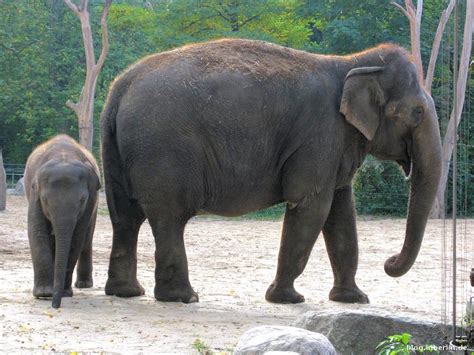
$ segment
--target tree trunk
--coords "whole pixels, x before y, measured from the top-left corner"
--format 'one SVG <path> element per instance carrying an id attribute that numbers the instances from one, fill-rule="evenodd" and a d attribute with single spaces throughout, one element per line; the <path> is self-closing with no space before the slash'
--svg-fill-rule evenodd
<path id="1" fill-rule="evenodd" d="M 2 211 L 6 209 L 6 187 L 7 189 L 6 182 L 6 175 L 3 162 L 2 150 L 0 147 L 0 211 Z"/>
<path id="2" fill-rule="evenodd" d="M 395 2 L 390 2 L 395 6 L 400 9 L 403 14 L 408 18 L 410 27 L 411 51 L 414 58 L 414 62 L 417 70 L 420 81 L 423 82 L 423 69 L 421 53 L 420 41 L 421 19 L 423 7 L 423 1 L 418 0 L 417 6 L 414 5 L 412 0 L 405 0 L 405 7 Z"/>
<path id="3" fill-rule="evenodd" d="M 456 111 L 453 107 L 450 118 L 442 149 L 442 167 L 441 180 L 435 201 L 430 216 L 432 218 L 441 218 L 444 213 L 444 198 L 449 172 L 449 167 L 455 142 L 453 138 L 461 119 L 462 109 L 465 97 L 465 93 L 469 64 L 469 59 L 472 47 L 473 5 L 474 0 L 468 0 L 466 7 L 466 15 L 463 38 L 463 45 L 460 64 L 458 73 L 457 92 L 456 103 L 455 101 Z M 392 2 L 392 4 L 401 10 L 404 15 L 408 18 L 410 25 L 410 29 L 412 52 L 417 70 L 421 75 L 420 79 L 424 84 L 429 93 L 431 89 L 436 62 L 443 33 L 447 22 L 455 4 L 455 0 L 451 0 L 446 9 L 441 15 L 439 24 L 434 38 L 430 60 L 426 76 L 426 80 L 423 80 L 423 72 L 420 51 L 420 28 L 423 2 L 419 0 L 416 7 L 411 0 L 405 0 L 405 8 L 398 3 Z M 453 117 L 455 112 L 457 112 L 457 117 Z"/>
<path id="4" fill-rule="evenodd" d="M 101 18 L 102 34 L 102 50 L 97 63 L 95 57 L 93 40 L 88 9 L 88 0 L 81 0 L 80 6 L 77 6 L 69 0 L 64 0 L 67 6 L 80 18 L 86 61 L 86 76 L 84 85 L 78 102 L 74 103 L 69 100 L 65 104 L 74 111 L 78 119 L 79 129 L 79 142 L 90 151 L 92 150 L 93 136 L 93 115 L 94 101 L 97 79 L 109 50 L 108 33 L 106 19 L 112 0 L 105 0 L 104 6 Z"/>
<path id="5" fill-rule="evenodd" d="M 463 37 L 463 43 L 458 74 L 457 88 L 457 96 L 451 113 L 442 149 L 442 172 L 440 184 L 438 190 L 437 197 L 432 211 L 431 216 L 437 218 L 441 218 L 444 213 L 444 196 L 447 184 L 450 164 L 454 147 L 456 141 L 454 138 L 454 134 L 458 127 L 461 120 L 465 96 L 466 87 L 469 69 L 471 51 L 472 47 L 474 7 L 474 1 L 467 1 L 466 10 L 466 14 Z M 455 116 L 455 111 L 457 115 Z"/>
<path id="6" fill-rule="evenodd" d="M 441 42 L 445 27 L 448 21 L 455 4 L 455 0 L 450 0 L 448 7 L 442 12 L 433 43 L 428 67 L 425 82 L 425 86 L 428 92 L 431 93 L 432 81 L 433 81 L 434 73 L 435 68 Z"/>

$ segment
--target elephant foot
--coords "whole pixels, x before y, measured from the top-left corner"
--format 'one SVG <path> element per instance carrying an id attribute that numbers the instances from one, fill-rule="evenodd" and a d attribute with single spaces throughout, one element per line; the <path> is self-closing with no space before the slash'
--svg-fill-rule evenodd
<path id="1" fill-rule="evenodd" d="M 156 299 L 159 301 L 168 302 L 173 302 L 192 303 L 199 302 L 199 298 L 197 293 L 190 287 L 176 288 L 172 288 L 164 286 L 155 286 L 154 294 Z"/>
<path id="2" fill-rule="evenodd" d="M 64 289 L 62 296 L 63 297 L 71 297 L 73 296 L 73 292 L 72 288 L 67 288 L 69 289 Z"/>
<path id="3" fill-rule="evenodd" d="M 78 280 L 76 280 L 75 285 L 75 287 L 80 289 L 85 288 L 91 288 L 93 285 L 93 281 L 91 277 L 90 279 Z"/>
<path id="4" fill-rule="evenodd" d="M 53 287 L 48 285 L 49 286 L 35 286 L 33 289 L 33 294 L 35 298 L 51 298 L 53 293 Z"/>
<path id="5" fill-rule="evenodd" d="M 329 295 L 329 299 L 333 301 L 347 303 L 354 303 L 369 304 L 369 297 L 356 286 L 351 288 L 337 287 L 333 287 Z"/>
<path id="6" fill-rule="evenodd" d="M 269 287 L 266 292 L 265 298 L 268 302 L 284 304 L 292 304 L 305 302 L 304 296 L 299 293 L 292 287 L 285 288 L 277 287 L 273 282 Z"/>
<path id="7" fill-rule="evenodd" d="M 105 290 L 106 295 L 114 295 L 120 297 L 130 297 L 141 296 L 145 294 L 144 288 L 140 285 L 138 281 L 131 282 L 119 281 L 109 278 L 106 283 Z"/>

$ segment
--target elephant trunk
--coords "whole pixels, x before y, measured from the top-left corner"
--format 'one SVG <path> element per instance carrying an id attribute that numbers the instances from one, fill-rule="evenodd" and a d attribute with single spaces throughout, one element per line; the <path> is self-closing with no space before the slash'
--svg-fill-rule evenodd
<path id="1" fill-rule="evenodd" d="M 392 256 L 385 263 L 384 267 L 385 271 L 389 276 L 396 277 L 402 276 L 411 268 L 415 261 L 420 249 L 426 225 L 432 205 L 435 199 L 441 174 L 441 141 L 439 131 L 437 117 L 433 107 L 433 113 L 422 122 L 413 132 L 413 142 L 411 157 L 412 163 L 411 168 L 410 179 L 411 183 L 410 190 L 405 239 L 403 247 L 400 253 Z"/>
<path id="2" fill-rule="evenodd" d="M 68 262 L 70 252 L 72 236 L 74 231 L 75 221 L 71 220 L 63 220 L 57 223 L 53 223 L 53 228 L 55 236 L 55 256 L 54 275 L 53 294 L 52 307 L 56 309 L 60 307 L 65 285 Z"/>

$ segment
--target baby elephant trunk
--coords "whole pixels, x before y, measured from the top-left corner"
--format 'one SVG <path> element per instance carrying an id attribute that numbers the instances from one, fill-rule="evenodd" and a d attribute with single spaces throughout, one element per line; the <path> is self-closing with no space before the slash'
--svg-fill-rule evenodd
<path id="1" fill-rule="evenodd" d="M 53 223 L 53 228 L 55 235 L 55 256 L 54 275 L 53 294 L 52 307 L 58 309 L 61 305 L 61 301 L 64 291 L 68 262 L 71 245 L 71 241 L 75 225 L 75 221 L 69 220 L 64 220 L 58 223 Z"/>

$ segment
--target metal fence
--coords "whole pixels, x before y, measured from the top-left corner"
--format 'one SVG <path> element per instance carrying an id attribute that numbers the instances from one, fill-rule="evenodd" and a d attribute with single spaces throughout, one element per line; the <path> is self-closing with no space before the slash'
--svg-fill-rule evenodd
<path id="1" fill-rule="evenodd" d="M 6 163 L 4 164 L 6 175 L 7 188 L 15 188 L 16 184 L 19 179 L 23 177 L 25 168 L 25 165 L 21 164 L 16 164 Z"/>

